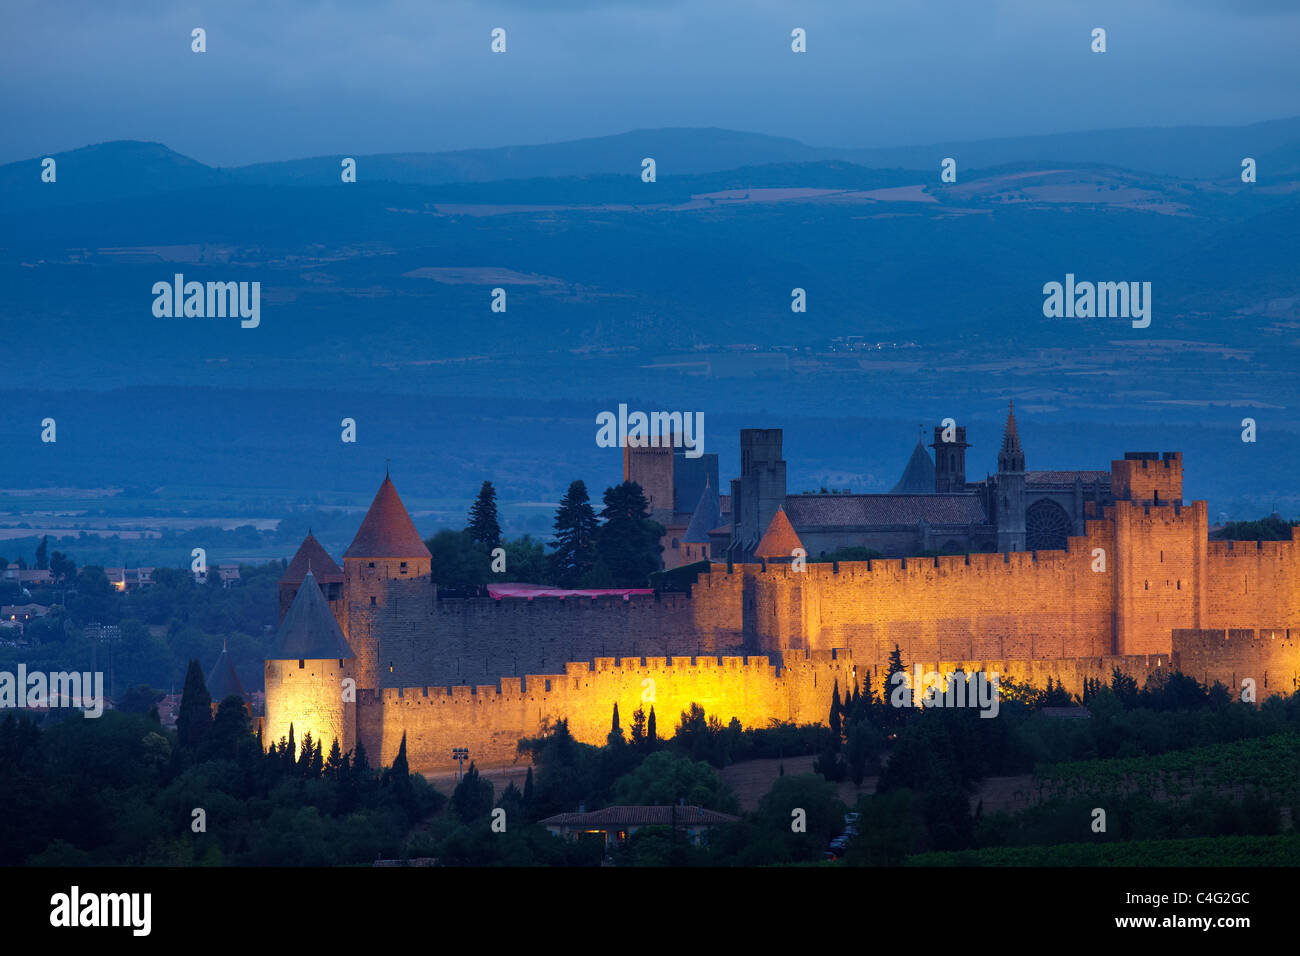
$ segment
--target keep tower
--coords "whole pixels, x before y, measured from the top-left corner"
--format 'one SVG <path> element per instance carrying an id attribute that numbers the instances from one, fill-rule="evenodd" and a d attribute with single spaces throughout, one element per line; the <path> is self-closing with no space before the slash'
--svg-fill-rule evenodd
<path id="1" fill-rule="evenodd" d="M 353 541 L 343 555 L 344 588 L 347 611 L 346 636 L 356 655 L 356 675 L 358 688 L 380 688 L 379 639 L 384 610 L 400 598 L 426 591 L 432 601 L 431 555 L 416 529 L 390 478 L 387 473 Z"/>

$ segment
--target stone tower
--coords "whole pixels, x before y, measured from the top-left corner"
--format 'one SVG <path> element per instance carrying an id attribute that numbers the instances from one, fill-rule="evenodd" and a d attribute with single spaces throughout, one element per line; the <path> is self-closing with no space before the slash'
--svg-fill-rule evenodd
<path id="1" fill-rule="evenodd" d="M 784 505 L 786 496 L 786 463 L 782 457 L 782 429 L 742 429 L 740 433 L 741 463 L 741 477 L 732 481 L 732 556 L 747 561 L 778 510 Z"/>
<path id="2" fill-rule="evenodd" d="M 672 446 L 673 438 L 670 434 L 666 436 L 656 436 L 657 445 L 634 446 L 629 442 L 623 449 L 623 480 L 635 482 L 641 487 L 652 512 L 656 510 L 671 512 L 675 510 L 674 482 L 674 450 Z"/>
<path id="3" fill-rule="evenodd" d="M 355 687 L 349 688 L 343 683 L 354 676 L 354 656 L 310 570 L 279 628 L 265 662 L 265 704 L 264 741 L 268 746 L 287 736 L 292 725 L 296 744 L 300 745 L 307 732 L 327 751 L 335 738 L 345 753 L 355 746 L 356 732 Z"/>
<path id="4" fill-rule="evenodd" d="M 939 493 L 960 493 L 966 490 L 966 471 L 965 467 L 966 449 L 971 447 L 966 441 L 966 430 L 964 426 L 954 427 L 954 441 L 943 441 L 943 434 L 945 429 L 941 426 L 934 426 L 934 442 L 929 446 L 935 450 L 935 473 L 934 492 Z"/>
<path id="5" fill-rule="evenodd" d="M 1009 409 L 1001 448 L 998 455 L 998 470 L 995 505 L 997 517 L 998 551 L 1023 551 L 1025 547 L 1026 530 L 1025 519 L 1025 456 L 1020 443 L 1012 405 Z"/>
<path id="6" fill-rule="evenodd" d="M 356 674 L 358 687 L 372 689 L 380 688 L 378 645 L 385 608 L 405 598 L 408 605 L 426 596 L 432 606 L 431 555 L 420 536 L 387 473 L 354 539 L 344 554 L 344 586 L 347 621 L 346 636 L 356 654 Z"/>
<path id="7" fill-rule="evenodd" d="M 306 575 L 310 571 L 314 577 L 341 628 L 346 632 L 346 616 L 343 597 L 344 573 L 309 531 L 278 583 L 279 595 L 279 607 L 278 622 L 282 622 L 293 602 Z"/>

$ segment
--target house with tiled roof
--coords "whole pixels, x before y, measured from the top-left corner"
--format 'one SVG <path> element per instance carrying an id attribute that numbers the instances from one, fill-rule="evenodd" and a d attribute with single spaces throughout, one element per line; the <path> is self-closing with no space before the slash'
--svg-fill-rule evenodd
<path id="1" fill-rule="evenodd" d="M 676 830 L 690 843 L 699 844 L 706 840 L 708 831 L 714 827 L 738 823 L 739 817 L 695 806 L 669 805 L 665 806 L 613 806 L 590 812 L 574 812 L 557 814 L 539 821 L 553 834 L 569 840 L 576 840 L 584 834 L 600 835 L 606 845 L 623 842 L 644 827 L 663 827 Z"/>

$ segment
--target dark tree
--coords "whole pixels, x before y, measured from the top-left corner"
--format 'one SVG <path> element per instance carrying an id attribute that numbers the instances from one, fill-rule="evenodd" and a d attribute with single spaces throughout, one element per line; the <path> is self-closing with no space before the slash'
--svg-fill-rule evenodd
<path id="1" fill-rule="evenodd" d="M 912 690 L 908 688 L 907 669 L 901 658 L 901 650 L 897 644 L 890 654 L 887 674 L 885 675 L 884 690 L 882 698 L 886 723 L 897 724 L 903 722 L 911 711 L 910 707 L 914 702 L 912 698 Z M 899 693 L 906 706 L 895 706 L 895 691 L 903 687 Z M 901 678 L 896 676 L 902 674 Z"/>
<path id="2" fill-rule="evenodd" d="M 646 732 L 646 741 L 648 746 L 652 748 L 657 744 L 656 718 L 654 707 L 652 704 L 647 721 Z"/>
<path id="3" fill-rule="evenodd" d="M 35 552 L 35 565 L 36 569 L 45 570 L 49 570 L 48 547 L 48 536 L 43 536 Z"/>
<path id="4" fill-rule="evenodd" d="M 308 774 L 311 779 L 320 779 L 323 774 L 323 765 L 322 742 L 318 739 L 314 744 L 311 762 L 308 769 Z"/>
<path id="5" fill-rule="evenodd" d="M 324 776 L 333 780 L 338 780 L 342 776 L 344 765 L 344 759 L 337 736 L 333 740 L 327 759 L 324 764 L 323 771 Z"/>
<path id="6" fill-rule="evenodd" d="M 238 757 L 240 746 L 249 736 L 249 717 L 242 698 L 232 694 L 221 701 L 207 737 L 205 753 L 210 758 L 234 760 Z"/>
<path id="7" fill-rule="evenodd" d="M 396 756 L 391 767 L 384 775 L 383 781 L 391 790 L 398 803 L 405 809 L 409 810 L 413 808 L 414 802 L 414 791 L 410 776 L 409 767 L 406 750 L 406 734 L 404 733 Z"/>
<path id="8" fill-rule="evenodd" d="M 147 685 L 138 685 L 130 688 L 119 698 L 116 709 L 122 712 L 147 715 L 156 710 L 156 704 L 165 695 L 165 691 L 157 691 Z"/>
<path id="9" fill-rule="evenodd" d="M 451 802 L 451 808 L 464 823 L 471 823 L 481 819 L 492 812 L 494 788 L 491 781 L 482 778 L 472 761 L 454 791 Z"/>
<path id="10" fill-rule="evenodd" d="M 196 752 L 204 741 L 212 724 L 211 699 L 206 687 L 201 667 L 197 660 L 190 660 L 188 667 L 181 702 L 177 718 L 178 739 L 181 747 Z"/>
<path id="11" fill-rule="evenodd" d="M 597 551 L 600 558 L 609 570 L 617 587 L 646 587 L 650 574 L 658 569 L 662 547 L 659 543 L 665 528 L 650 518 L 649 505 L 640 486 L 630 480 L 621 484 L 607 489 L 604 496 L 604 507 L 600 516 L 604 522 L 597 536 Z"/>
<path id="12" fill-rule="evenodd" d="M 1111 690 L 1126 709 L 1137 705 L 1139 693 L 1136 680 L 1115 667 L 1113 673 L 1111 684 Z"/>
<path id="13" fill-rule="evenodd" d="M 53 578 L 61 582 L 71 580 L 76 576 L 77 570 L 75 562 L 61 552 L 55 551 L 51 556 L 49 569 Z"/>
<path id="14" fill-rule="evenodd" d="M 313 765 L 316 754 L 317 746 L 309 730 L 302 737 L 301 751 L 297 763 L 297 773 L 304 778 L 313 778 Z"/>
<path id="15" fill-rule="evenodd" d="M 554 526 L 555 531 L 554 550 L 550 557 L 555 581 L 561 586 L 570 587 L 577 585 L 593 568 L 596 556 L 596 539 L 598 523 L 584 483 L 578 480 L 571 483 L 557 510 Z"/>
<path id="16" fill-rule="evenodd" d="M 501 530 L 499 524 L 495 489 L 490 481 L 484 481 L 475 502 L 470 511 L 468 529 L 472 540 L 491 549 L 497 548 L 501 541 Z"/>
<path id="17" fill-rule="evenodd" d="M 646 715 L 643 708 L 638 707 L 633 716 L 633 720 L 630 732 L 630 741 L 633 746 L 639 749 L 644 748 L 646 739 Z"/>
<path id="18" fill-rule="evenodd" d="M 833 695 L 828 718 L 828 722 L 832 733 L 833 740 L 838 743 L 842 736 L 842 723 L 843 707 L 841 703 L 838 686 L 838 678 L 834 683 Z"/>
<path id="19" fill-rule="evenodd" d="M 612 745 L 620 745 L 624 743 L 624 739 L 619 720 L 618 705 L 616 701 L 613 705 L 613 711 L 611 729 L 607 737 L 607 744 Z"/>

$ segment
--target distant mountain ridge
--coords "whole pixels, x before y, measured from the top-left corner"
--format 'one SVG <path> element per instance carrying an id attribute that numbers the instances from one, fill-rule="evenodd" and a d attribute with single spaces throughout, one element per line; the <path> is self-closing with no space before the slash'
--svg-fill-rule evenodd
<path id="1" fill-rule="evenodd" d="M 664 128 L 556 143 L 429 153 L 356 154 L 361 181 L 419 185 L 457 184 L 579 176 L 638 175 L 643 157 L 654 157 L 660 179 L 772 164 L 847 162 L 873 169 L 934 170 L 945 156 L 957 158 L 960 170 L 1034 161 L 1096 163 L 1170 176 L 1217 179 L 1234 177 L 1245 155 L 1258 160 L 1261 179 L 1300 172 L 1300 116 L 1235 127 L 1189 127 L 1116 129 L 890 148 L 852 149 L 810 146 L 793 139 L 715 128 Z M 113 141 L 55 154 L 58 190 L 40 181 L 40 156 L 0 166 L 0 195 L 9 209 L 39 208 L 233 184 L 308 187 L 338 183 L 342 154 L 226 168 L 208 166 L 156 142 Z"/>

